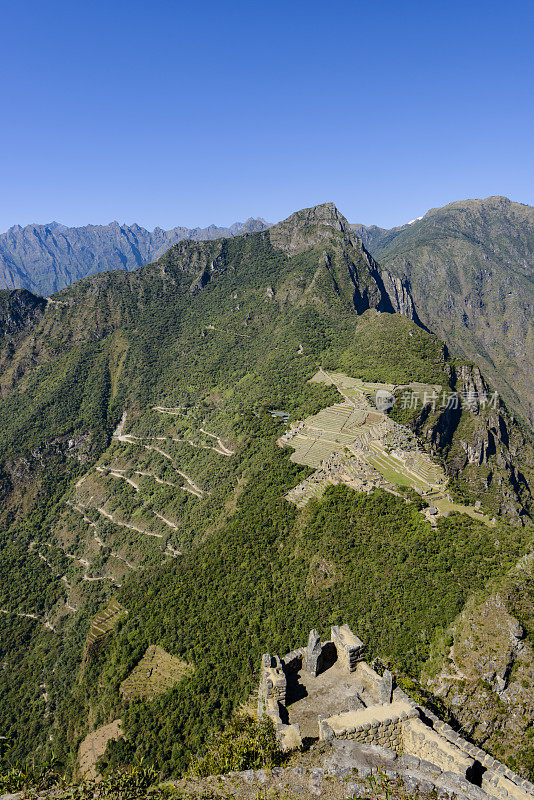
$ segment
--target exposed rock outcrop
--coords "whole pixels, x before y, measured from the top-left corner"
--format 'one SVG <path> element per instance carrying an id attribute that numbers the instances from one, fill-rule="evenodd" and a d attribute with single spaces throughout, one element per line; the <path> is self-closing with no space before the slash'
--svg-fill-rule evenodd
<path id="1" fill-rule="evenodd" d="M 325 242 L 331 240 L 333 231 L 350 237 L 352 233 L 349 224 L 343 215 L 339 212 L 334 203 L 329 202 L 296 212 L 286 219 L 273 226 L 269 232 L 269 238 L 274 246 L 284 251 L 287 255 L 292 256 Z"/>
<path id="2" fill-rule="evenodd" d="M 410 284 L 407 279 L 403 279 L 383 269 L 380 273 L 381 278 L 394 310 L 399 313 L 419 323 L 419 319 L 415 310 Z"/>
<path id="3" fill-rule="evenodd" d="M 534 672 L 532 668 L 534 653 L 530 636 L 534 615 L 531 559 L 527 558 L 485 598 L 471 598 L 451 628 L 437 646 L 439 653 L 431 658 L 426 674 L 427 685 L 434 695 L 442 698 L 452 713 L 470 737 L 502 758 L 509 758 L 513 753 L 515 765 L 524 771 L 530 769 L 529 731 L 534 723 Z"/>
<path id="4" fill-rule="evenodd" d="M 428 445 L 431 451 L 439 455 L 454 486 L 473 500 L 481 498 L 485 508 L 493 514 L 504 514 L 511 521 L 520 525 L 530 521 L 534 510 L 534 444 L 526 428 L 518 424 L 496 392 L 489 387 L 477 366 L 466 364 L 451 368 L 449 401 L 445 404 L 425 405 L 412 421 L 411 426 Z"/>
<path id="5" fill-rule="evenodd" d="M 333 203 L 325 203 L 293 214 L 285 220 L 273 226 L 268 233 L 271 243 L 292 258 L 315 247 L 333 247 L 335 251 L 334 259 L 325 249 L 324 258 L 325 268 L 333 275 L 341 290 L 352 291 L 352 303 L 358 315 L 371 308 L 386 312 L 398 312 L 418 322 L 410 292 L 409 283 L 381 269 L 365 247 L 361 239 Z"/>
<path id="6" fill-rule="evenodd" d="M 20 289 L 12 291 L 0 290 L 0 336 L 7 337 L 19 333 L 23 328 L 36 322 L 41 318 L 47 305 L 46 300 L 33 294 L 25 289 Z"/>

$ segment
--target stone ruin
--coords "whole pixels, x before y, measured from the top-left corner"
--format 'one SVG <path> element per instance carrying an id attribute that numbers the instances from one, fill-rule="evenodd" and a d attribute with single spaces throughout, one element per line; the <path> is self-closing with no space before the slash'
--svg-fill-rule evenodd
<path id="1" fill-rule="evenodd" d="M 330 641 L 322 642 L 316 629 L 310 632 L 307 646 L 291 652 L 281 658 L 265 654 L 262 659 L 257 716 L 268 715 L 274 723 L 281 748 L 288 751 L 314 741 L 350 740 L 356 745 L 371 745 L 431 764 L 441 773 L 472 787 L 473 796 L 488 796 L 497 800 L 534 800 L 534 785 L 519 776 L 476 746 L 464 739 L 429 710 L 418 704 L 399 687 L 395 687 L 392 673 L 387 669 L 380 674 L 362 658 L 366 647 L 347 625 L 332 626 Z"/>
<path id="2" fill-rule="evenodd" d="M 356 669 L 358 664 L 361 660 L 364 652 L 365 647 L 362 641 L 352 633 L 348 625 L 339 626 L 332 626 L 331 631 L 331 636 L 332 642 L 336 650 L 338 660 L 346 672 L 353 673 Z"/>

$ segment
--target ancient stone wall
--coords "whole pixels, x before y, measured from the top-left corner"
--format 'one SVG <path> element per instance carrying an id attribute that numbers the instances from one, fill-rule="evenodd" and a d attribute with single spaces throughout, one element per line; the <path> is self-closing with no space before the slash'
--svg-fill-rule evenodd
<path id="1" fill-rule="evenodd" d="M 403 751 L 437 765 L 442 770 L 459 774 L 463 777 L 467 777 L 468 772 L 473 769 L 474 759 L 468 755 L 457 746 L 435 731 L 418 718 L 412 718 L 402 724 L 402 745 Z"/>
<path id="2" fill-rule="evenodd" d="M 282 749 L 287 750 L 295 749 L 301 746 L 302 742 L 298 726 L 285 724 L 282 719 L 281 708 L 285 707 L 286 701 L 287 681 L 282 662 L 278 656 L 273 657 L 269 654 L 264 654 L 262 658 L 257 714 L 260 719 L 264 714 L 271 719 L 275 727 L 278 740 Z"/>
<path id="3" fill-rule="evenodd" d="M 317 675 L 321 667 L 322 645 L 318 632 L 316 630 L 312 630 L 309 635 L 308 644 L 305 651 L 303 663 L 303 668 L 315 676 Z"/>
<path id="4" fill-rule="evenodd" d="M 331 640 L 336 648 L 338 661 L 342 664 L 345 670 L 351 673 L 355 671 L 358 663 L 361 659 L 365 648 L 363 642 L 353 634 L 348 625 L 340 626 L 332 626 L 331 631 Z"/>
<path id="5" fill-rule="evenodd" d="M 355 670 L 355 676 L 361 683 L 363 687 L 369 694 L 373 698 L 375 702 L 379 702 L 382 681 L 381 676 L 364 661 L 359 661 Z"/>
<path id="6" fill-rule="evenodd" d="M 351 739 L 366 744 L 376 745 L 399 752 L 403 750 L 403 726 L 408 717 L 417 717 L 417 711 L 408 707 L 404 708 L 397 704 L 385 710 L 383 706 L 373 706 L 353 712 L 349 711 L 332 717 L 319 720 L 320 739 Z"/>
<path id="7" fill-rule="evenodd" d="M 285 655 L 281 658 L 282 665 L 285 670 L 299 670 L 302 666 L 303 660 L 306 648 L 300 648 L 290 652 Z"/>
<path id="8" fill-rule="evenodd" d="M 401 688 L 396 688 L 393 693 L 394 699 L 404 700 L 413 708 L 419 708 L 428 722 L 431 730 L 439 734 L 449 742 L 453 743 L 466 755 L 471 757 L 481 773 L 481 788 L 487 793 L 501 800 L 531 800 L 534 796 L 534 784 L 522 778 L 507 767 L 492 757 L 482 749 L 464 739 L 447 724 L 438 718 L 435 714 L 425 707 L 419 706 Z"/>
<path id="9" fill-rule="evenodd" d="M 260 703 L 273 699 L 285 706 L 286 696 L 287 680 L 280 659 L 276 656 L 272 657 L 268 654 L 264 654 L 262 658 L 262 662 L 260 678 L 260 686 L 259 693 Z"/>
<path id="10" fill-rule="evenodd" d="M 307 647 L 289 653 L 281 660 L 277 657 L 263 656 L 261 669 L 258 714 L 266 714 L 273 720 L 281 746 L 286 750 L 301 746 L 302 742 L 298 725 L 283 724 L 280 707 L 285 706 L 287 681 L 285 670 L 305 670 L 308 674 L 306 688 L 310 688 L 309 676 L 320 676 L 322 665 L 321 660 L 327 650 L 335 646 L 342 674 L 354 685 L 354 694 L 348 697 L 348 710 L 318 717 L 318 733 L 321 740 L 348 739 L 365 744 L 376 745 L 434 765 L 442 773 L 464 782 L 478 791 L 498 800 L 534 800 L 534 785 L 519 776 L 476 746 L 467 741 L 429 710 L 419 705 L 400 688 L 393 689 L 393 677 L 387 669 L 382 676 L 362 660 L 363 644 L 346 625 L 340 627 L 334 626 L 331 632 L 332 642 L 322 643 L 316 630 L 311 631 Z"/>

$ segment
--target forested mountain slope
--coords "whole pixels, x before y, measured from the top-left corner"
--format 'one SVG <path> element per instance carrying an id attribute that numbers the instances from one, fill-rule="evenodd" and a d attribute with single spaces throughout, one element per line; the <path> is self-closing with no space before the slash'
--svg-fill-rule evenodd
<path id="1" fill-rule="evenodd" d="M 453 352 L 476 363 L 513 409 L 532 425 L 534 420 L 534 346 L 532 324 L 534 305 L 533 282 L 534 220 L 532 207 L 496 197 L 483 200 L 467 200 L 429 211 L 424 217 L 410 224 L 388 230 L 376 226 L 350 225 L 384 269 L 383 285 L 395 310 L 419 320 L 443 338 Z M 150 232 L 137 225 L 86 226 L 82 228 L 70 228 L 54 223 L 47 225 L 15 226 L 0 236 L 0 285 L 8 289 L 24 287 L 38 294 L 47 295 L 90 274 L 121 268 L 132 270 L 160 256 L 174 243 L 183 239 L 207 240 L 268 228 L 262 219 L 252 219 L 226 228 L 187 229 L 178 227 L 168 231 L 158 228 Z"/>
<path id="2" fill-rule="evenodd" d="M 534 207 L 513 202 L 503 197 L 491 197 L 484 200 L 466 200 L 433 210 L 411 224 L 389 230 L 358 225 L 352 226 L 379 262 L 390 271 L 408 281 L 416 309 L 422 322 L 442 338 L 453 352 L 477 363 L 487 377 L 511 405 L 532 425 L 534 418 Z"/>
<path id="3" fill-rule="evenodd" d="M 158 227 L 151 232 L 136 224 L 130 226 L 113 222 L 107 225 L 89 225 L 81 227 L 68 227 L 57 223 L 14 226 L 0 236 L 0 289 L 25 288 L 42 295 L 46 296 L 88 275 L 114 269 L 134 269 L 157 258 L 176 242 L 183 239 L 210 240 L 225 236 L 229 237 L 248 231 L 262 230 L 268 226 L 261 219 L 250 219 L 243 223 L 236 223 L 228 228 L 213 226 L 189 229 L 180 226 L 166 231 Z"/>
<path id="4" fill-rule="evenodd" d="M 417 683 L 475 591 L 485 597 L 489 581 L 501 581 L 532 548 L 534 453 L 530 436 L 500 402 L 444 405 L 435 397 L 490 392 L 476 366 L 450 357 L 439 338 L 415 324 L 407 290 L 379 267 L 332 203 L 299 212 L 269 230 L 205 242 L 179 241 L 152 265 L 91 276 L 54 295 L 48 302 L 15 291 L 2 298 L 0 443 L 2 505 L 0 543 L 0 734 L 9 738 L 5 760 L 56 756 L 66 768 L 74 768 L 80 742 L 88 732 L 120 718 L 126 738 L 107 748 L 108 763 L 127 763 L 143 755 L 166 774 L 183 770 L 214 727 L 221 724 L 255 687 L 259 660 L 266 647 L 283 652 L 316 628 L 347 622 L 396 672 Z M 446 470 L 452 499 L 481 503 L 485 518 L 454 512 L 430 525 L 421 512 L 424 500 L 409 490 L 358 492 L 340 484 L 300 509 L 284 497 L 312 471 L 296 463 L 276 443 L 284 429 L 274 410 L 299 421 L 342 400 L 334 386 L 308 382 L 321 368 L 392 385 L 399 394 L 390 417 L 415 431 L 421 444 Z M 135 671 L 142 659 L 161 651 L 182 677 L 148 690 Z M 527 774 L 530 754 L 507 748 L 496 734 L 493 748 Z M 402 404 L 403 389 L 415 382 L 436 392 L 418 404 Z M 509 720 L 498 718 L 501 734 L 522 713 L 515 706 Z M 524 619 L 525 635 L 532 635 L 531 621 Z"/>

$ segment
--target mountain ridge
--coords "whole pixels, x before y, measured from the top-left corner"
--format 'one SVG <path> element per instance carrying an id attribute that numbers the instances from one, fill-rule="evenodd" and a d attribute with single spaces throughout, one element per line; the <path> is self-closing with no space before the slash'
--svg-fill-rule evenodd
<path id="1" fill-rule="evenodd" d="M 316 235 L 327 224 L 342 233 L 360 237 L 384 302 L 379 309 L 402 313 L 440 335 L 454 353 L 478 364 L 514 410 L 532 426 L 534 422 L 534 345 L 534 330 L 530 321 L 534 314 L 533 266 L 534 260 L 534 213 L 531 207 L 498 195 L 484 199 L 470 199 L 431 209 L 422 217 L 407 224 L 390 229 L 349 223 L 331 202 L 299 211 L 272 227 L 271 241 L 277 242 L 288 255 L 298 252 L 298 239 L 307 226 L 317 225 Z M 14 227 L 0 238 L 0 283 L 2 258 L 10 260 L 8 284 L 28 284 L 32 267 L 20 267 L 26 256 L 20 242 L 28 233 L 37 238 L 49 265 L 37 281 L 59 288 L 90 272 L 107 271 L 110 267 L 131 270 L 160 255 L 177 240 L 203 240 L 269 228 L 263 220 L 250 220 L 222 229 L 212 225 L 205 229 L 176 228 L 166 232 L 157 227 L 150 233 L 136 224 L 129 227 L 114 222 L 107 225 L 68 229 L 58 223 L 42 226 Z M 83 235 L 100 236 L 104 230 L 109 239 L 98 254 L 84 252 Z M 2 254 L 2 238 L 15 241 L 16 256 Z M 367 297 L 356 298 L 361 310 L 375 302 Z M 298 221 L 299 232 L 292 243 L 290 230 Z M 69 244 L 62 237 L 83 237 Z M 37 284 L 29 289 L 36 294 L 42 294 Z"/>
<path id="2" fill-rule="evenodd" d="M 166 775 L 180 771 L 257 685 L 254 670 L 267 642 L 282 653 L 310 631 L 346 620 L 368 640 L 371 651 L 417 682 L 435 639 L 456 619 L 470 595 L 510 568 L 531 548 L 534 451 L 529 435 L 501 403 L 444 404 L 441 399 L 487 391 L 477 367 L 452 358 L 439 338 L 395 311 L 377 263 L 332 204 L 297 212 L 271 229 L 225 239 L 176 242 L 152 265 L 91 275 L 43 300 L 21 290 L 0 294 L 0 494 L 0 651 L 0 721 L 12 745 L 6 758 L 23 760 L 55 754 L 65 769 L 75 769 L 79 742 L 93 729 L 121 718 L 125 738 L 108 746 L 107 762 L 124 764 L 146 757 Z M 332 486 L 301 509 L 286 498 L 311 472 L 278 445 L 282 420 L 304 420 L 344 400 L 337 388 L 310 381 L 323 368 L 365 381 L 371 394 L 365 417 L 373 427 L 373 386 L 391 385 L 397 393 L 388 428 L 410 427 L 423 450 L 439 461 L 448 476 L 452 513 L 430 523 L 421 512 L 427 500 L 402 484 L 364 494 L 345 485 Z M 156 699 L 125 700 L 119 687 L 154 646 L 194 668 Z M 479 498 L 482 510 L 477 519 L 460 512 Z M 110 609 L 120 612 L 103 631 L 99 625 Z"/>
<path id="3" fill-rule="evenodd" d="M 129 226 L 114 221 L 105 225 L 91 225 L 69 228 L 57 222 L 46 224 L 31 224 L 24 227 L 14 226 L 0 236 L 0 288 L 26 288 L 38 294 L 46 296 L 90 274 L 111 269 L 134 269 L 156 259 L 175 242 L 183 239 L 206 240 L 238 235 L 243 232 L 266 229 L 267 225 L 264 220 L 250 218 L 243 223 L 236 223 L 226 228 L 213 225 L 203 228 L 190 229 L 178 226 L 168 231 L 156 226 L 151 232 L 135 223 Z"/>
<path id="4" fill-rule="evenodd" d="M 357 232 L 383 268 L 395 275 L 408 286 L 422 322 L 441 337 L 455 353 L 477 363 L 508 402 L 532 427 L 534 420 L 534 208 L 498 195 L 481 200 L 457 201 L 442 208 L 432 209 L 418 221 L 387 231 L 374 227 L 356 226 Z"/>

